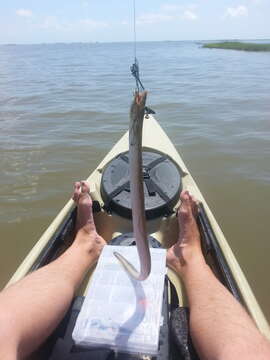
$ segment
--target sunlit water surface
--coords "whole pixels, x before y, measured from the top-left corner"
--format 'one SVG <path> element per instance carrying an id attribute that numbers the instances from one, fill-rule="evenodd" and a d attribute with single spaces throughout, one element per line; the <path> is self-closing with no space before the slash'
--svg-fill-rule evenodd
<path id="1" fill-rule="evenodd" d="M 129 70 L 133 54 L 132 44 L 127 43 L 111 44 L 70 44 L 11 46 L 0 46 L 0 157 L 1 174 L 0 178 L 1 264 L 0 281 L 3 286 L 44 230 L 70 196 L 72 181 L 85 178 L 127 129 L 129 106 L 134 86 Z M 270 53 L 252 53 L 223 50 L 202 49 L 197 42 L 154 42 L 137 44 L 143 82 L 150 92 L 148 104 L 156 110 L 156 117 L 180 152 L 212 209 L 252 287 L 266 315 L 270 319 L 270 284 L 268 277 L 270 270 L 269 256 L 270 252 L 269 225 L 270 189 L 270 74 L 269 70 Z"/>

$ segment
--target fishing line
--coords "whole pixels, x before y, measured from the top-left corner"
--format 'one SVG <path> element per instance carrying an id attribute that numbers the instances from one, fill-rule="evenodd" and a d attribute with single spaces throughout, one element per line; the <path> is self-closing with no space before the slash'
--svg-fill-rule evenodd
<path id="1" fill-rule="evenodd" d="M 136 0 L 133 0 L 133 23 L 134 39 L 134 59 L 136 59 L 136 53 L 137 51 L 136 47 L 137 43 L 136 45 L 137 40 L 136 27 Z"/>
<path id="2" fill-rule="evenodd" d="M 137 43 L 136 24 L 136 0 L 133 0 L 133 35 L 134 41 L 133 39 L 134 47 L 134 62 L 130 68 L 132 76 L 135 78 L 136 84 L 136 91 L 139 92 L 141 91 L 139 90 L 145 90 L 145 89 L 140 79 L 139 70 L 139 64 L 137 58 Z"/>
<path id="3" fill-rule="evenodd" d="M 137 42 L 136 23 L 136 0 L 133 0 L 133 20 L 134 44 L 134 62 L 130 68 L 132 76 L 135 78 L 136 86 L 136 92 L 144 91 L 145 89 L 140 79 L 139 70 L 139 63 L 137 59 Z M 147 117 L 150 114 L 155 114 L 155 111 L 150 108 L 145 106 L 145 113 Z"/>

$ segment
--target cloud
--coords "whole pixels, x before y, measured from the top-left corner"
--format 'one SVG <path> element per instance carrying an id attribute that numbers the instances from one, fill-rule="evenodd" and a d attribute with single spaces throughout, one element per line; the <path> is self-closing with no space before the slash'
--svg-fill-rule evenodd
<path id="1" fill-rule="evenodd" d="M 182 5 L 176 4 L 172 4 L 166 3 L 161 6 L 161 11 L 170 12 L 174 12 L 172 13 L 179 12 L 177 13 L 182 12 L 186 10 L 194 10 L 198 7 L 197 6 L 196 4 Z"/>
<path id="2" fill-rule="evenodd" d="M 173 20 L 174 17 L 171 15 L 159 13 L 146 13 L 148 14 L 143 14 L 138 17 L 137 19 L 137 23 L 140 24 L 153 24 L 170 21 Z"/>
<path id="3" fill-rule="evenodd" d="M 182 11 L 184 7 L 182 6 L 184 5 L 168 4 L 163 4 L 161 7 L 161 11 L 170 12 Z"/>
<path id="4" fill-rule="evenodd" d="M 260 5 L 263 1 L 264 0 L 249 0 L 252 4 L 256 5 Z"/>
<path id="5" fill-rule="evenodd" d="M 129 25 L 130 24 L 127 20 L 123 20 L 119 23 L 122 25 Z"/>
<path id="6" fill-rule="evenodd" d="M 191 20 L 192 21 L 197 20 L 198 16 L 192 11 L 190 10 L 186 10 L 183 15 L 183 18 L 187 20 Z"/>
<path id="7" fill-rule="evenodd" d="M 227 8 L 225 13 L 225 17 L 235 17 L 248 16 L 248 9 L 247 7 L 243 5 L 240 5 L 236 7 L 231 7 Z"/>
<path id="8" fill-rule="evenodd" d="M 107 22 L 102 21 L 98 21 L 88 18 L 90 19 L 83 19 L 79 20 L 79 24 L 84 25 L 86 27 L 94 29 L 102 28 L 106 28 L 110 26 L 111 25 Z"/>
<path id="9" fill-rule="evenodd" d="M 31 17 L 33 14 L 31 10 L 27 9 L 20 9 L 16 10 L 16 15 L 23 17 Z"/>
<path id="10" fill-rule="evenodd" d="M 198 19 L 198 15 L 195 12 L 197 6 L 195 4 L 191 4 L 187 6 L 176 4 L 170 4 L 166 3 L 161 6 L 159 11 L 154 13 L 145 13 L 141 15 L 137 18 L 137 23 L 141 25 L 148 24 L 154 24 L 166 22 L 184 20 L 193 21 Z"/>
<path id="11" fill-rule="evenodd" d="M 83 28 L 85 30 L 91 30 L 95 29 L 106 28 L 110 26 L 110 24 L 106 22 L 102 21 L 97 21 L 93 19 L 87 18 L 76 21 L 71 22 L 67 21 L 63 21 L 59 20 L 56 16 L 47 16 L 39 26 L 41 28 L 46 30 L 61 31 L 74 31 L 79 30 Z"/>
<path id="12" fill-rule="evenodd" d="M 68 24 L 66 23 L 60 23 L 57 17 L 55 16 L 46 16 L 43 21 L 40 25 L 40 28 L 47 30 L 64 30 L 68 28 Z"/>

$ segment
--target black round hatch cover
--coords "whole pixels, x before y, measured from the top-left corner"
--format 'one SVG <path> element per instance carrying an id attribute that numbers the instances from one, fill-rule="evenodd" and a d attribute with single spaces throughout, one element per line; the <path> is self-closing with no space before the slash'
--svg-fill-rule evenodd
<path id="1" fill-rule="evenodd" d="M 182 182 L 179 169 L 173 160 L 163 153 L 150 151 L 143 151 L 143 173 L 145 201 L 146 219 L 152 219 L 161 216 L 167 215 L 171 213 L 173 208 L 177 202 L 182 188 Z M 130 194 L 129 171 L 129 153 L 125 152 L 120 154 L 108 163 L 103 172 L 101 183 L 101 194 L 105 205 L 105 209 L 109 211 L 113 211 L 122 216 L 128 218 L 132 217 Z"/>

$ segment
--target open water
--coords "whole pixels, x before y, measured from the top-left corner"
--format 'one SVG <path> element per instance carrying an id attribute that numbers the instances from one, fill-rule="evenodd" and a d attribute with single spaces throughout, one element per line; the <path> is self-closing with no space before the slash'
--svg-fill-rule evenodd
<path id="1" fill-rule="evenodd" d="M 128 115 L 134 84 L 129 71 L 133 58 L 133 45 L 129 43 L 98 44 L 69 44 L 0 46 L 0 225 L 1 229 L 0 282 L 2 287 L 71 194 L 72 182 L 85 178 L 128 127 Z M 196 42 L 151 42 L 137 44 L 143 82 L 149 91 L 148 105 L 157 111 L 156 117 L 182 155 L 219 222 L 266 315 L 270 320 L 270 283 L 268 278 L 270 270 L 269 256 L 270 252 L 269 219 L 270 195 L 270 53 L 258 53 L 204 49 Z"/>

